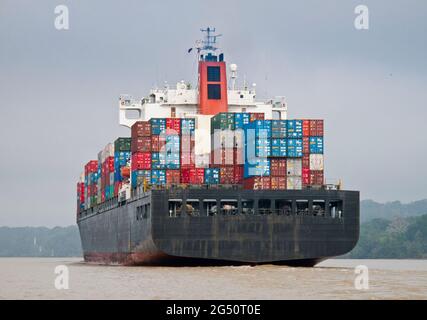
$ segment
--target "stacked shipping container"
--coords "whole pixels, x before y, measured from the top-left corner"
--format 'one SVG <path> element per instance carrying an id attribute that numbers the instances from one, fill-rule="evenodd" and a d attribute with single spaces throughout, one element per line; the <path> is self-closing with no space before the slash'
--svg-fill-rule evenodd
<path id="1" fill-rule="evenodd" d="M 324 129 L 323 120 L 265 120 L 263 113 L 220 113 L 211 118 L 211 163 L 209 168 L 197 168 L 195 164 L 195 119 L 163 118 L 154 118 L 147 121 L 138 121 L 131 127 L 131 138 L 119 138 L 112 144 L 108 144 L 98 155 L 98 160 L 89 161 L 85 167 L 84 177 L 77 185 L 77 195 L 78 209 L 88 209 L 117 195 L 122 185 L 129 184 L 134 187 L 144 182 L 153 185 L 190 184 L 242 184 L 245 189 L 271 189 L 276 190 L 295 189 L 324 185 L 324 141 L 323 137 Z"/>
<path id="2" fill-rule="evenodd" d="M 167 118 L 154 118 L 149 121 L 139 121 L 134 124 L 131 129 L 132 149 L 132 188 L 145 181 L 149 184 L 154 185 L 168 185 L 181 183 L 181 180 L 189 180 L 192 175 L 191 170 L 195 169 L 194 156 L 195 139 L 194 141 L 195 119 Z"/>
<path id="3" fill-rule="evenodd" d="M 98 160 L 90 160 L 85 166 L 84 171 L 85 169 L 84 176 L 84 194 L 83 198 L 85 199 L 85 209 L 88 209 L 94 206 L 97 202 L 97 191 L 98 169 Z"/>
<path id="4" fill-rule="evenodd" d="M 323 120 L 258 120 L 251 122 L 244 127 L 246 140 L 244 174 L 245 179 L 244 188 L 249 189 L 302 189 L 303 187 L 323 185 Z"/>
<path id="5" fill-rule="evenodd" d="M 243 165 L 244 161 L 243 157 L 244 151 L 244 126 L 250 123 L 251 114 L 247 113 L 220 113 L 211 118 L 211 168 L 219 170 L 219 184 L 241 184 L 243 181 Z"/>

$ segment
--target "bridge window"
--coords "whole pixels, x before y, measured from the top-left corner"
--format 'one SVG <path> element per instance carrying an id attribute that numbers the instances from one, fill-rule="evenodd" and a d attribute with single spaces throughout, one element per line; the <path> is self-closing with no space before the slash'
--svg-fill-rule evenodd
<path id="1" fill-rule="evenodd" d="M 220 84 L 208 84 L 208 99 L 213 100 L 220 100 L 221 98 L 221 89 Z"/>
<path id="2" fill-rule="evenodd" d="M 220 67 L 216 66 L 208 66 L 207 69 L 207 81 L 212 82 L 220 82 Z"/>
<path id="3" fill-rule="evenodd" d="M 254 214 L 254 200 L 249 200 L 246 199 L 242 200 L 242 214 Z"/>
<path id="4" fill-rule="evenodd" d="M 238 201 L 233 199 L 234 200 L 221 200 L 221 208 L 220 210 L 221 214 L 226 215 L 234 215 L 238 213 Z"/>
<path id="5" fill-rule="evenodd" d="M 149 204 L 145 204 L 144 207 L 143 218 L 146 219 L 150 217 L 151 207 L 151 205 Z"/>
<path id="6" fill-rule="evenodd" d="M 342 218 L 343 214 L 343 205 L 342 200 L 338 200 L 334 201 L 330 201 L 329 206 L 330 210 L 330 214 L 332 218 Z"/>
<path id="7" fill-rule="evenodd" d="M 136 208 L 136 220 L 142 220 L 145 213 L 145 207 L 143 206 L 139 206 L 137 207 Z"/>
<path id="8" fill-rule="evenodd" d="M 313 202 L 312 211 L 314 216 L 325 216 L 325 201 L 323 200 L 313 200 Z"/>
<path id="9" fill-rule="evenodd" d="M 309 204 L 308 200 L 297 200 L 296 203 L 297 214 L 300 215 L 308 215 L 309 211 Z"/>
<path id="10" fill-rule="evenodd" d="M 199 216 L 200 214 L 200 204 L 198 199 L 187 199 L 186 203 L 186 207 L 185 210 L 187 215 L 192 216 Z"/>
<path id="11" fill-rule="evenodd" d="M 203 212 L 208 216 L 212 216 L 217 214 L 217 204 L 216 199 L 205 199 L 203 202 Z"/>
<path id="12" fill-rule="evenodd" d="M 291 200 L 287 200 L 279 199 L 281 200 L 276 200 L 275 206 L 278 214 L 291 215 L 292 213 L 292 202 Z"/>
<path id="13" fill-rule="evenodd" d="M 177 217 L 181 215 L 181 208 L 182 200 L 178 199 L 172 199 L 170 200 L 169 201 L 169 210 L 168 208 L 169 213 L 169 217 Z"/>
<path id="14" fill-rule="evenodd" d="M 258 205 L 258 209 L 260 214 L 270 214 L 271 212 L 271 200 L 269 199 L 260 199 Z"/>

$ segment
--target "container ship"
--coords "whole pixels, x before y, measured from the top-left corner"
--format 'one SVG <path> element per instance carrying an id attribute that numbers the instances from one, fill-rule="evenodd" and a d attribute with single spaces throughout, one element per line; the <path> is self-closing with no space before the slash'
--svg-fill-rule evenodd
<path id="1" fill-rule="evenodd" d="M 119 101 L 119 124 L 130 128 L 130 137 L 120 137 L 113 143 L 107 144 L 98 154 L 97 159 L 87 162 L 77 184 L 77 219 L 85 261 L 97 263 L 133 265 L 206 264 L 263 264 L 267 263 L 312 266 L 325 259 L 347 253 L 356 245 L 359 235 L 359 191 L 343 190 L 341 183 L 327 184 L 324 174 L 324 121 L 320 119 L 288 119 L 287 101 L 282 97 L 261 101 L 256 98 L 255 85 L 237 84 L 237 65 L 228 64 L 229 78 L 224 55 L 217 47 L 217 35 L 214 28 L 201 29 L 205 37 L 187 52 L 196 55 L 198 66 L 197 86 L 181 81 L 172 87 L 165 83 L 164 87 L 151 89 L 148 96 L 138 100 L 129 95 L 121 95 Z"/>

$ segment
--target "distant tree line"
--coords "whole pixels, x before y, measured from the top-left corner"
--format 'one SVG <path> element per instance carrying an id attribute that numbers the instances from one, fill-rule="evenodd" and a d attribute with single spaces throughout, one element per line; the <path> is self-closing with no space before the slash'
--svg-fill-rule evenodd
<path id="1" fill-rule="evenodd" d="M 397 217 L 391 220 L 379 218 L 366 222 L 361 225 L 360 238 L 358 243 L 354 249 L 348 254 L 343 257 L 347 258 L 380 259 L 427 259 L 427 214 L 415 217 Z"/>
<path id="2" fill-rule="evenodd" d="M 0 227 L 0 257 L 73 257 L 82 256 L 81 242 L 77 226 L 70 226 L 68 227 L 56 227 L 51 229 L 44 227 L 22 227 L 18 228 Z"/>

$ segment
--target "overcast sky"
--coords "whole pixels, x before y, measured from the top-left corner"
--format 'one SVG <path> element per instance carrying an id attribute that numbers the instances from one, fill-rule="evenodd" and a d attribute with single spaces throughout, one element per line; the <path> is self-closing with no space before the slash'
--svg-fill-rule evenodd
<path id="1" fill-rule="evenodd" d="M 342 177 L 345 188 L 360 190 L 362 199 L 411 201 L 427 197 L 427 36 L 427 2 L 411 0 L 383 1 L 377 0 L 353 1 L 333 0 L 303 1 L 116 1 L 36 1 L 0 0 L 0 225 L 16 226 L 39 225 L 51 226 L 75 224 L 76 182 L 84 164 L 90 159 L 96 159 L 97 153 L 106 143 L 121 135 L 129 135 L 129 130 L 118 125 L 118 95 L 128 93 L 138 97 L 146 95 L 151 87 L 166 80 L 171 84 L 182 79 L 193 81 L 197 78 L 195 56 L 186 52 L 200 36 L 199 28 L 214 25 L 223 36 L 219 40 L 227 62 L 238 64 L 240 81 L 244 75 L 249 83 L 257 83 L 258 96 L 263 98 L 281 95 L 287 98 L 290 117 L 325 118 L 326 134 L 326 175 L 329 182 Z M 70 13 L 70 30 L 60 32 L 54 28 L 54 7 L 66 3 Z M 361 31 L 354 28 L 354 8 L 359 4 L 368 5 L 370 15 L 370 29 Z"/>

